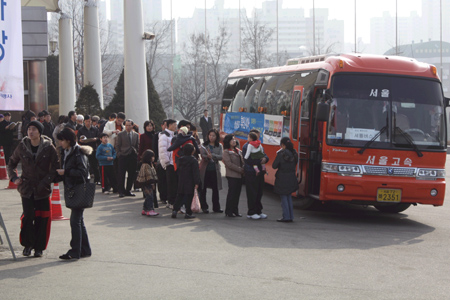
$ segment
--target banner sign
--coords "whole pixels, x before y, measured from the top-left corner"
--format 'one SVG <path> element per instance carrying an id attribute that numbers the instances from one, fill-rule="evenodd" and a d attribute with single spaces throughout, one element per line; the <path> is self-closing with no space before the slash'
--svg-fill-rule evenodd
<path id="1" fill-rule="evenodd" d="M 283 116 L 269 115 L 253 113 L 237 112 L 233 112 L 229 113 L 226 113 L 224 123 L 224 131 L 229 134 L 234 134 L 237 138 L 246 139 L 251 129 L 257 129 L 263 133 L 260 138 L 261 142 L 264 144 L 275 145 L 279 145 L 280 141 L 283 136 L 289 136 L 289 128 L 287 128 L 287 135 L 283 129 Z"/>
<path id="2" fill-rule="evenodd" d="M 17 111 L 24 110 L 23 65 L 22 39 L 21 2 L 16 0 L 0 0 L 0 110 L 9 111 Z"/>

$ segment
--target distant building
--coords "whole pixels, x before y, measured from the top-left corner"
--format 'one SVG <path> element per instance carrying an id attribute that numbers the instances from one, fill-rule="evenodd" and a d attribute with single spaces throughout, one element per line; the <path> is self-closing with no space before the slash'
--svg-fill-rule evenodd
<path id="1" fill-rule="evenodd" d="M 384 55 L 395 55 L 407 57 L 414 58 L 419 61 L 431 64 L 437 67 L 438 74 L 441 76 L 441 66 L 442 68 L 442 75 L 441 79 L 443 86 L 444 93 L 446 97 L 450 97 L 450 43 L 446 42 L 442 42 L 442 67 L 440 61 L 440 41 L 431 41 L 429 42 L 413 43 L 411 44 L 401 45 L 396 48 L 394 47 L 385 52 Z"/>

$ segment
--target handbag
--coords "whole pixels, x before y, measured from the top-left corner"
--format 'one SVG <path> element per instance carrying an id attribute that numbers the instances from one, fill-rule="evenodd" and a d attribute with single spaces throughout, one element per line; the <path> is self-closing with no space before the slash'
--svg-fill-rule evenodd
<path id="1" fill-rule="evenodd" d="M 196 188 L 194 191 L 194 196 L 192 201 L 191 208 L 192 212 L 196 212 L 196 213 L 200 212 L 201 209 L 200 204 L 198 193 Z"/>
<path id="2" fill-rule="evenodd" d="M 67 208 L 74 209 L 80 209 L 91 208 L 93 205 L 95 193 L 96 183 L 86 182 L 83 176 L 84 183 L 79 184 L 72 188 L 65 188 L 64 190 L 65 204 Z"/>

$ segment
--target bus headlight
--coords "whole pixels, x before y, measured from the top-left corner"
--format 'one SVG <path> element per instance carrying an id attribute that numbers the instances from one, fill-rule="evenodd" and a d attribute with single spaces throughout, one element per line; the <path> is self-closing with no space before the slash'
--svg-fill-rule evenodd
<path id="1" fill-rule="evenodd" d="M 445 178 L 445 170 L 441 169 L 418 169 L 417 173 L 417 177 L 420 178 Z"/>
<path id="2" fill-rule="evenodd" d="M 356 165 L 348 165 L 340 164 L 326 163 L 322 163 L 322 172 L 326 172 L 343 174 L 348 175 L 358 175 L 362 174 L 361 167 L 362 166 Z"/>

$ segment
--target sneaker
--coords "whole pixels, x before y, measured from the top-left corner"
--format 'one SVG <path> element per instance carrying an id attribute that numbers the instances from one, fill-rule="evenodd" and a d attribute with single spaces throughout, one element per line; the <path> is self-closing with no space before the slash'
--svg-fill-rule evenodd
<path id="1" fill-rule="evenodd" d="M 179 211 L 181 214 L 185 214 L 186 212 L 186 210 L 184 206 L 182 207 L 181 207 Z"/>
<path id="2" fill-rule="evenodd" d="M 176 218 L 177 216 L 177 211 L 172 211 L 171 218 Z"/>
<path id="3" fill-rule="evenodd" d="M 147 212 L 146 215 L 149 216 L 157 216 L 160 214 L 154 211 L 155 210 L 151 210 Z"/>
<path id="4" fill-rule="evenodd" d="M 261 219 L 261 216 L 257 214 L 252 214 L 254 215 L 247 215 L 247 218 L 249 219 L 258 220 L 256 219 Z"/>
<path id="5" fill-rule="evenodd" d="M 143 215 L 147 215 L 147 211 L 143 210 L 142 210 L 141 214 Z"/>
<path id="6" fill-rule="evenodd" d="M 266 219 L 268 216 L 266 214 L 262 213 L 259 215 L 261 219 Z"/>
<path id="7" fill-rule="evenodd" d="M 108 191 L 104 191 L 103 194 L 105 195 L 109 195 L 111 193 Z"/>

